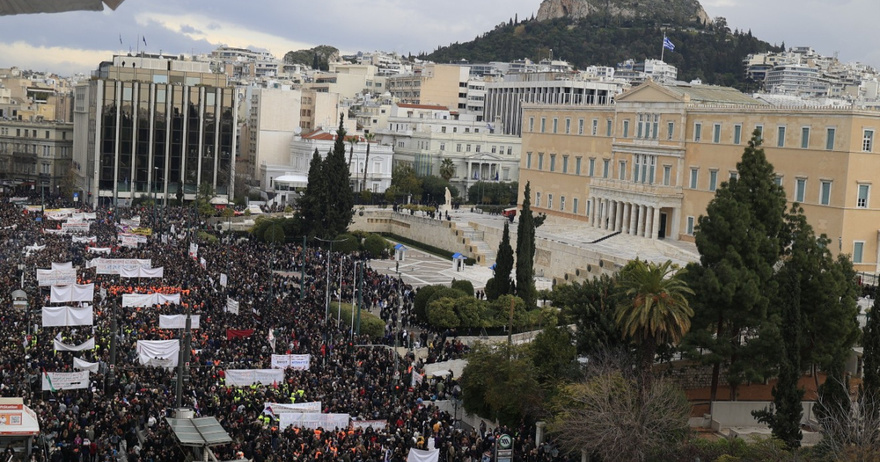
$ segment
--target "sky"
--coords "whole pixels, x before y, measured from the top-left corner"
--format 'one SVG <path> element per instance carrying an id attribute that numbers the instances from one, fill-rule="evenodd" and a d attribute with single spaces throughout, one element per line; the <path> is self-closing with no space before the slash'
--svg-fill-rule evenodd
<path id="1" fill-rule="evenodd" d="M 280 58 L 288 51 L 325 44 L 338 48 L 344 53 L 378 50 L 403 54 L 429 52 L 442 45 L 468 41 L 517 15 L 521 19 L 530 17 L 540 7 L 540 0 L 325 0 L 320 1 L 262 0 L 243 2 L 239 0 L 126 0 L 115 10 L 8 16 L 0 16 L 0 66 L 54 72 L 64 76 L 79 72 L 88 73 L 116 53 L 141 50 L 155 53 L 180 54 L 207 53 L 221 45 L 268 50 Z M 774 44 L 793 46 L 810 46 L 823 55 L 837 54 L 843 62 L 860 61 L 880 69 L 880 28 L 875 24 L 880 15 L 880 0 L 702 0 L 703 5 L 710 17 L 725 17 L 731 29 L 751 30 L 756 37 Z"/>

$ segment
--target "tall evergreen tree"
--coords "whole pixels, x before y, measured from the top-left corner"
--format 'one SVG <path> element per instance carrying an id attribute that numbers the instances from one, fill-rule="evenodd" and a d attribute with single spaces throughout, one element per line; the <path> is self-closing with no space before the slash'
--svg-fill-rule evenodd
<path id="1" fill-rule="evenodd" d="M 530 184 L 528 181 L 525 187 L 520 218 L 518 225 L 516 255 L 516 293 L 525 303 L 527 307 L 535 306 L 537 295 L 534 280 L 534 269 L 533 265 L 535 252 L 535 222 L 530 206 Z"/>
<path id="2" fill-rule="evenodd" d="M 307 186 L 303 195 L 300 201 L 300 208 L 299 212 L 304 224 L 304 228 L 311 235 L 317 234 L 317 231 L 325 228 L 325 213 L 326 195 L 325 178 L 323 170 L 323 161 L 316 147 L 310 163 Z"/>
<path id="3" fill-rule="evenodd" d="M 333 237 L 346 231 L 352 219 L 354 211 L 354 199 L 350 182 L 350 172 L 345 157 L 345 138 L 346 132 L 343 126 L 344 115 L 340 115 L 340 121 L 333 149 L 324 161 L 324 176 L 326 183 L 326 227 L 322 230 L 325 237 Z"/>
<path id="4" fill-rule="evenodd" d="M 486 292 L 488 300 L 494 300 L 503 295 L 513 294 L 513 284 L 511 278 L 514 265 L 514 257 L 513 250 L 510 244 L 509 225 L 505 222 L 501 241 L 496 255 L 494 277 L 487 281 L 486 288 Z"/>
<path id="5" fill-rule="evenodd" d="M 700 264 L 689 264 L 687 281 L 696 294 L 693 305 L 695 313 L 691 332 L 684 342 L 690 346 L 706 349 L 710 353 L 699 358 L 713 365 L 711 400 L 716 399 L 722 362 L 727 365 L 731 399 L 736 399 L 737 385 L 748 380 L 763 380 L 775 369 L 774 352 L 778 351 L 778 320 L 772 311 L 768 297 L 775 292 L 774 267 L 782 252 L 782 238 L 786 200 L 782 187 L 776 184 L 775 174 L 761 147 L 761 134 L 756 129 L 737 167 L 738 177 L 722 184 L 707 207 L 706 215 L 700 217 L 695 239 L 700 256 Z"/>

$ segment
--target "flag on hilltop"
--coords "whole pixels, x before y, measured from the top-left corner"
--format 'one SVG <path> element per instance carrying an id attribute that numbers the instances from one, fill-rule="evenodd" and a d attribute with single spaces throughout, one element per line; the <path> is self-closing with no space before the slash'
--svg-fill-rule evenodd
<path id="1" fill-rule="evenodd" d="M 675 45 L 668 39 L 669 38 L 664 36 L 663 43 L 663 48 L 668 49 L 673 52 L 675 48 Z"/>

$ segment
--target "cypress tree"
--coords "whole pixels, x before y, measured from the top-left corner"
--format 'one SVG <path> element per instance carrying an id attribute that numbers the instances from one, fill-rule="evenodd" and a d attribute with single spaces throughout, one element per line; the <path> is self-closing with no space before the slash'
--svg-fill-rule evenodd
<path id="1" fill-rule="evenodd" d="M 343 126 L 343 115 L 340 115 L 340 121 L 333 149 L 324 161 L 325 194 L 327 198 L 325 211 L 326 221 L 326 226 L 323 230 L 325 237 L 334 237 L 347 231 L 348 226 L 351 222 L 353 216 L 354 199 L 350 181 L 350 173 L 345 157 L 345 136 L 346 132 Z"/>
<path id="2" fill-rule="evenodd" d="M 300 215 L 307 233 L 314 235 L 319 230 L 325 228 L 324 218 L 326 217 L 324 207 L 326 203 L 326 193 L 325 178 L 323 170 L 323 161 L 316 147 L 310 163 L 307 186 L 300 201 Z"/>
<path id="3" fill-rule="evenodd" d="M 860 392 L 865 408 L 865 415 L 876 422 L 880 411 L 878 404 L 880 400 L 880 301 L 875 293 L 875 299 L 866 324 L 864 328 L 862 341 L 864 362 L 863 367 L 863 380 Z"/>
<path id="4" fill-rule="evenodd" d="M 516 293 L 525 303 L 527 307 L 535 306 L 537 293 L 534 282 L 534 271 L 533 264 L 535 252 L 535 224 L 533 214 L 530 208 L 530 182 L 526 183 L 520 219 L 518 226 L 518 231 L 516 253 Z"/>
<path id="5" fill-rule="evenodd" d="M 514 264 L 514 257 L 513 250 L 510 244 L 509 229 L 509 224 L 505 222 L 501 241 L 497 253 L 495 265 L 494 277 L 487 282 L 486 287 L 486 292 L 488 300 L 494 300 L 503 295 L 512 294 L 513 290 L 511 276 Z"/>

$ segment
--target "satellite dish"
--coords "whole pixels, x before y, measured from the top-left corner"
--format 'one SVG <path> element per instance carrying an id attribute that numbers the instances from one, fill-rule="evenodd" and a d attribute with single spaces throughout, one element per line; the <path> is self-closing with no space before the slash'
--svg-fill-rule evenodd
<path id="1" fill-rule="evenodd" d="M 296 135 L 300 135 L 302 131 L 302 128 L 298 126 L 294 128 L 294 134 Z"/>

